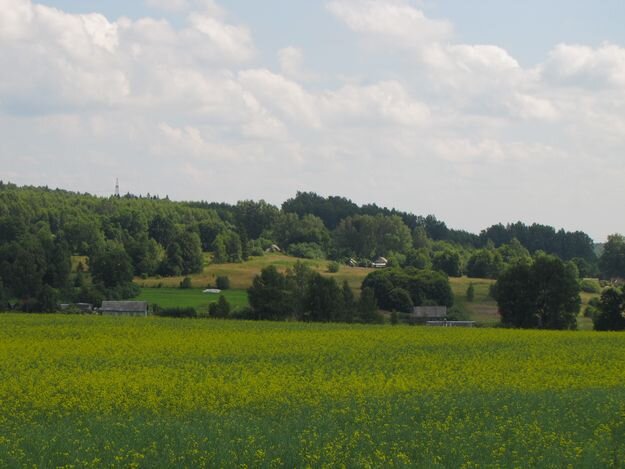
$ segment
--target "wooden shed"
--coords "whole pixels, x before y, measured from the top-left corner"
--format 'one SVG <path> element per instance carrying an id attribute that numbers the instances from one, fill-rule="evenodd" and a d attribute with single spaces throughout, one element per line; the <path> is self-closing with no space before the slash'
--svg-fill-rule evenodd
<path id="1" fill-rule="evenodd" d="M 117 316 L 147 316 L 148 310 L 148 303 L 143 301 L 103 301 L 100 309 L 99 310 L 102 315 Z"/>
<path id="2" fill-rule="evenodd" d="M 447 314 L 447 306 L 415 306 L 413 310 L 412 314 L 409 315 L 408 322 L 412 324 L 425 324 L 426 322 L 437 321 L 445 321 Z"/>

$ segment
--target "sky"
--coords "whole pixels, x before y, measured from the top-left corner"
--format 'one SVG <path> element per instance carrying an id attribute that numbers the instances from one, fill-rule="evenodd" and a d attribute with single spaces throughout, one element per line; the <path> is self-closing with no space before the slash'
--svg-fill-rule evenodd
<path id="1" fill-rule="evenodd" d="M 433 214 L 451 227 L 477 232 L 493 224 L 521 221 L 586 232 L 599 243 L 613 233 L 625 233 L 625 40 L 625 1 L 540 0 L 315 0 L 136 0 L 132 2 L 113 0 L 0 0 L 0 179 L 22 185 L 43 185 L 105 196 L 113 192 L 118 177 L 122 193 L 167 195 L 174 200 L 235 201 L 258 198 L 279 205 L 300 190 L 347 197 L 358 203 L 374 203 L 422 215 Z"/>

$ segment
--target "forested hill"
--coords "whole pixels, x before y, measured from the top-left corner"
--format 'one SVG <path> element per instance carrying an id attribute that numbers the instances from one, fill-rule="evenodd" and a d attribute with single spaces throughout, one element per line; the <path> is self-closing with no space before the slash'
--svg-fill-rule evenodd
<path id="1" fill-rule="evenodd" d="M 68 289 L 68 283 L 77 281 L 70 276 L 70 256 L 87 256 L 95 287 L 110 293 L 136 275 L 182 275 L 202 269 L 202 251 L 214 252 L 213 262 L 239 262 L 251 255 L 260 255 L 273 244 L 295 256 L 345 260 L 352 258 L 364 265 L 379 256 L 388 258 L 391 264 L 441 270 L 450 275 L 494 276 L 511 260 L 541 250 L 575 262 L 583 275 L 596 275 L 598 263 L 591 238 L 583 232 L 566 232 L 549 226 L 516 224 L 491 226 L 478 234 L 452 229 L 432 215 L 422 216 L 371 205 L 360 206 L 343 197 L 322 197 L 313 193 L 299 193 L 279 207 L 261 201 L 243 201 L 234 205 L 210 202 L 178 202 L 146 196 L 101 197 L 45 188 L 22 187 L 0 182 L 0 294 L 5 298 L 39 298 L 44 291 L 53 296 Z"/>

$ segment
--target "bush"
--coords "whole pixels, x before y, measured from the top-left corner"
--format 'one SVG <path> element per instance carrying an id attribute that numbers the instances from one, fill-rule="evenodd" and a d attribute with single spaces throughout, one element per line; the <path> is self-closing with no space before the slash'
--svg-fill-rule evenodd
<path id="1" fill-rule="evenodd" d="M 225 297 L 221 295 L 217 303 L 211 303 L 209 306 L 209 316 L 215 318 L 225 318 L 229 316 L 231 310 L 231 306 Z"/>
<path id="2" fill-rule="evenodd" d="M 329 262 L 327 266 L 327 271 L 330 273 L 338 273 L 340 270 L 340 264 L 337 262 Z"/>
<path id="3" fill-rule="evenodd" d="M 473 283 L 470 283 L 467 289 L 466 294 L 466 298 L 468 302 L 473 302 L 475 297 L 475 291 Z"/>
<path id="4" fill-rule="evenodd" d="M 216 288 L 220 290 L 226 290 L 230 289 L 230 281 L 228 276 L 218 276 L 216 279 Z"/>
<path id="5" fill-rule="evenodd" d="M 601 287 L 598 280 L 596 279 L 583 279 L 580 283 L 580 287 L 583 292 L 597 294 L 601 292 Z"/>
<path id="6" fill-rule="evenodd" d="M 447 310 L 447 320 L 452 321 L 465 321 L 470 319 L 469 316 L 466 311 L 463 310 L 456 306 L 453 306 Z"/>
<path id="7" fill-rule="evenodd" d="M 396 311 L 393 311 L 390 316 L 390 323 L 393 325 L 397 325 L 399 321 L 398 314 Z"/>
<path id="8" fill-rule="evenodd" d="M 166 308 L 154 311 L 154 315 L 162 317 L 183 318 L 195 318 L 198 316 L 197 312 L 194 308 L 190 307 L 186 307 L 184 308 Z"/>
<path id="9" fill-rule="evenodd" d="M 179 287 L 181 289 L 188 289 L 192 288 L 192 281 L 190 277 L 186 277 L 180 282 Z"/>
<path id="10" fill-rule="evenodd" d="M 321 259 L 325 258 L 325 254 L 321 247 L 316 243 L 296 243 L 290 245 L 287 250 L 287 253 L 295 257 L 301 258 L 312 259 Z"/>
<path id="11" fill-rule="evenodd" d="M 251 307 L 243 307 L 235 310 L 231 312 L 229 318 L 237 320 L 254 320 L 258 318 L 254 311 Z"/>

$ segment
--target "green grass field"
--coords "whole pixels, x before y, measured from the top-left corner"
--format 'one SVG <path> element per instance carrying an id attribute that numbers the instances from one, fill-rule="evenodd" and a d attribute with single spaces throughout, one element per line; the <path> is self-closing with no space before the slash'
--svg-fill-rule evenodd
<path id="1" fill-rule="evenodd" d="M 142 288 L 140 296 L 135 300 L 146 301 L 151 305 L 156 304 L 162 308 L 193 307 L 200 313 L 206 313 L 210 303 L 215 303 L 218 301 L 220 294 L 206 294 L 200 289 L 159 288 Z M 246 290 L 226 290 L 221 293 L 228 301 L 233 309 L 249 306 Z"/>
<path id="2" fill-rule="evenodd" d="M 625 458 L 625 334 L 565 332 L 343 325 L 81 316 L 0 314 L 0 467 L 469 467 L 623 467 Z"/>

